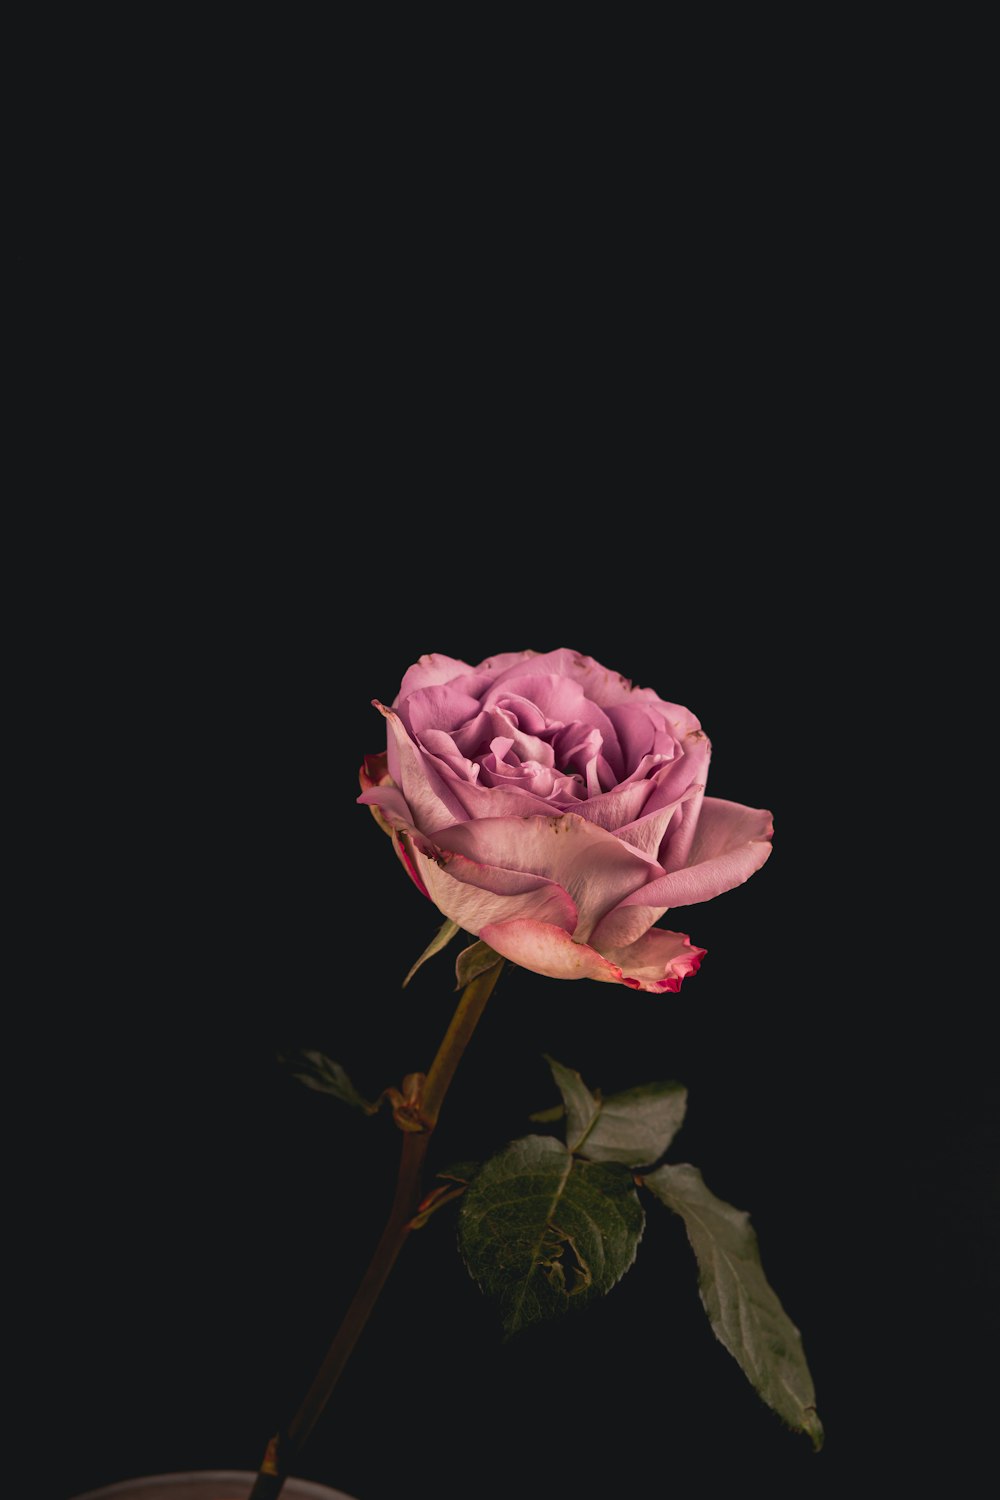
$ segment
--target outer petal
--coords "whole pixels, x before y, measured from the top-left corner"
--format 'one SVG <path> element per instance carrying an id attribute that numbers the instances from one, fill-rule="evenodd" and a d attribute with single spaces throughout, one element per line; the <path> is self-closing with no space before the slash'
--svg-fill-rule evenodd
<path id="1" fill-rule="evenodd" d="M 417 852 L 412 838 L 408 833 L 394 827 L 390 830 L 395 851 L 410 878 L 424 896 L 431 900 L 430 894 L 417 868 Z"/>
<path id="2" fill-rule="evenodd" d="M 391 831 L 389 825 L 401 829 L 412 829 L 414 822 L 411 810 L 397 787 L 391 783 L 384 785 L 372 787 L 363 792 L 357 799 L 358 803 L 368 806 L 372 811 L 380 825 L 387 831 Z"/>
<path id="3" fill-rule="evenodd" d="M 388 765 L 393 778 L 400 787 L 413 814 L 415 826 L 423 832 L 462 820 L 466 815 L 450 784 L 421 749 L 413 743 L 398 715 L 376 700 L 372 701 L 388 721 L 389 731 Z"/>
<path id="4" fill-rule="evenodd" d="M 627 977 L 639 979 L 644 989 L 656 991 L 679 991 L 683 979 L 697 972 L 706 950 L 693 946 L 687 935 L 652 926 L 646 933 L 631 944 L 620 948 L 605 950 L 604 956 L 620 968 Z"/>
<path id="5" fill-rule="evenodd" d="M 368 806 L 378 824 L 391 838 L 394 849 L 407 873 L 424 896 L 429 898 L 429 894 L 416 868 L 412 837 L 413 833 L 411 813 L 399 790 L 391 780 L 386 769 L 384 754 L 366 757 L 360 771 L 360 782 L 364 790 L 356 801 Z"/>
<path id="6" fill-rule="evenodd" d="M 643 936 L 668 909 L 665 905 L 653 906 L 646 904 L 626 905 L 622 904 L 606 915 L 596 926 L 591 936 L 591 943 L 601 952 L 623 949 L 629 947 Z"/>
<path id="7" fill-rule="evenodd" d="M 620 903 L 619 911 L 637 906 L 666 908 L 693 904 L 710 899 L 744 882 L 765 863 L 771 852 L 772 821 L 770 812 L 712 798 L 705 797 L 697 823 L 687 865 L 652 881 L 641 890 L 631 893 Z M 620 934 L 613 931 L 617 911 L 601 926 L 602 949 L 608 942 L 614 943 Z"/>
<path id="8" fill-rule="evenodd" d="M 414 855 L 418 871 L 432 899 L 441 912 L 469 932 L 479 935 L 484 927 L 491 924 L 503 924 L 518 918 L 528 918 L 569 933 L 575 929 L 578 919 L 576 906 L 567 893 L 553 881 L 525 873 L 487 868 L 458 854 L 436 856 L 420 848 Z"/>
<path id="9" fill-rule="evenodd" d="M 677 815 L 669 824 L 659 850 L 659 861 L 665 873 L 672 873 L 688 864 L 705 793 L 704 781 L 693 784 L 683 798 Z"/>
<path id="10" fill-rule="evenodd" d="M 696 971 L 704 950 L 691 948 L 685 935 L 663 932 L 651 943 L 648 937 L 640 940 L 634 950 L 626 949 L 617 955 L 623 962 L 616 962 L 602 955 L 587 944 L 575 942 L 564 929 L 536 920 L 518 919 L 484 927 L 480 937 L 498 952 L 523 967 L 554 978 L 567 979 L 591 978 L 603 982 L 621 983 L 631 988 L 661 992 L 668 989 L 676 990 L 685 976 Z"/>
<path id="11" fill-rule="evenodd" d="M 512 666 L 517 665 L 531 657 L 537 656 L 538 653 L 531 649 L 519 652 L 501 653 L 488 658 L 479 663 L 476 670 L 480 672 L 487 671 L 497 676 Z"/>
<path id="12" fill-rule="evenodd" d="M 655 690 L 647 688 L 634 688 L 631 694 L 631 701 L 640 702 L 653 709 L 660 714 L 668 726 L 681 738 L 690 731 L 702 728 L 698 719 L 687 707 L 660 699 Z"/>
<path id="13" fill-rule="evenodd" d="M 434 834 L 436 844 L 501 871 L 519 871 L 554 880 L 572 897 L 580 913 L 576 936 L 586 942 L 595 923 L 630 893 L 645 885 L 655 869 L 641 853 L 597 826 L 571 813 L 557 817 L 487 818 L 442 829 Z"/>
<path id="14" fill-rule="evenodd" d="M 392 786 L 387 767 L 387 757 L 385 751 L 374 755 L 366 755 L 359 770 L 359 781 L 362 788 L 362 797 L 357 798 L 359 802 L 365 800 L 365 794 L 379 788 Z M 380 811 L 377 798 L 369 798 L 367 802 L 376 821 L 383 831 L 391 835 L 392 829 Z"/>
<path id="15" fill-rule="evenodd" d="M 448 683 L 458 676 L 472 673 L 474 669 L 463 661 L 439 654 L 423 655 L 417 663 L 411 666 L 404 675 L 399 692 L 393 704 L 394 708 L 411 693 L 419 689 Z"/>
<path id="16" fill-rule="evenodd" d="M 363 791 L 375 786 L 386 784 L 389 778 L 386 752 L 380 752 L 375 754 L 365 756 L 359 771 L 359 778 Z"/>
<path id="17" fill-rule="evenodd" d="M 458 853 L 443 849 L 414 828 L 407 806 L 398 789 L 390 784 L 369 789 L 356 800 L 369 806 L 392 837 L 396 851 L 415 884 L 446 915 L 469 932 L 478 934 L 482 925 L 525 915 L 562 926 L 570 933 L 578 926 L 578 909 L 570 896 L 554 881 L 545 876 L 485 865 Z"/>

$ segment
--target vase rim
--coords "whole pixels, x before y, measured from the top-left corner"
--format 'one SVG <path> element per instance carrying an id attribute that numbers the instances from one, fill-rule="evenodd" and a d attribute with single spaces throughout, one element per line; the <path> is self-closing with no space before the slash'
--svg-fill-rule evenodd
<path id="1" fill-rule="evenodd" d="M 254 1470 L 219 1470 L 181 1471 L 156 1475 L 148 1475 L 120 1481 L 76 1496 L 73 1500 L 112 1500 L 116 1497 L 156 1486 L 160 1487 L 179 1486 L 196 1482 L 228 1484 L 233 1483 L 246 1483 L 249 1488 L 257 1476 Z M 288 1500 L 353 1500 L 346 1493 L 317 1482 L 290 1477 L 286 1484 L 295 1486 Z"/>

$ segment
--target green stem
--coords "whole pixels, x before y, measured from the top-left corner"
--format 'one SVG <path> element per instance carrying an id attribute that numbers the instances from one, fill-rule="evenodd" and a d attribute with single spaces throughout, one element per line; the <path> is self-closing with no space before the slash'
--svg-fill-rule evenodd
<path id="1" fill-rule="evenodd" d="M 422 1115 L 430 1132 L 436 1125 L 442 1104 L 462 1055 L 479 1021 L 503 967 L 503 959 L 498 959 L 497 964 L 474 979 L 466 986 L 426 1078 L 422 1098 Z"/>
<path id="2" fill-rule="evenodd" d="M 324 1409 L 363 1330 L 408 1235 L 421 1198 L 421 1176 L 424 1159 L 446 1095 L 463 1052 L 480 1019 L 503 966 L 502 961 L 467 984 L 427 1076 L 422 1094 L 421 1115 L 425 1129 L 403 1133 L 400 1165 L 392 1207 L 370 1263 L 321 1366 L 303 1402 L 285 1429 L 272 1439 L 248 1500 L 277 1500 L 289 1472 Z"/>

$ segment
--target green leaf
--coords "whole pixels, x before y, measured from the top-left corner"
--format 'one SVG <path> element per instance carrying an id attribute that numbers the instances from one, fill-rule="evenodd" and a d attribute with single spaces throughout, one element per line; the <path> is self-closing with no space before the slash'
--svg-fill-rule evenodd
<path id="1" fill-rule="evenodd" d="M 675 1081 L 643 1085 L 612 1095 L 602 1101 L 599 1114 L 580 1148 L 582 1154 L 595 1161 L 617 1162 L 634 1167 L 657 1161 L 667 1149 L 682 1124 L 686 1112 L 687 1091 Z"/>
<path id="2" fill-rule="evenodd" d="M 602 1099 L 589 1090 L 578 1073 L 546 1057 L 563 1098 L 567 1117 L 567 1142 L 569 1149 L 594 1161 L 615 1162 L 634 1167 L 657 1161 L 668 1148 L 684 1119 L 687 1095 L 683 1086 L 674 1082 L 653 1083 L 639 1086 Z"/>
<path id="3" fill-rule="evenodd" d="M 460 930 L 458 924 L 447 918 L 438 931 L 410 969 L 402 983 L 402 987 L 406 987 L 415 974 L 425 962 L 442 950 Z"/>
<path id="4" fill-rule="evenodd" d="M 359 1093 L 342 1067 L 318 1051 L 307 1050 L 279 1056 L 279 1061 L 289 1067 L 293 1075 L 310 1089 L 327 1094 L 370 1115 L 378 1111 L 380 1101 L 370 1102 Z"/>
<path id="5" fill-rule="evenodd" d="M 447 1180 L 469 1183 L 479 1170 L 481 1163 L 474 1161 L 460 1161 L 452 1164 L 436 1173 L 437 1177 Z"/>
<path id="6" fill-rule="evenodd" d="M 623 1167 L 587 1162 L 573 1157 L 560 1142 L 551 1137 L 527 1136 L 511 1144 L 481 1168 L 464 1197 L 460 1216 L 459 1243 L 467 1268 L 484 1291 L 498 1299 L 505 1332 L 509 1335 L 530 1324 L 580 1306 L 609 1291 L 632 1265 L 645 1220 L 629 1174 Z"/>
<path id="7" fill-rule="evenodd" d="M 463 988 L 473 979 L 492 968 L 502 960 L 502 956 L 480 939 L 461 952 L 456 961 L 456 970 L 457 988 Z"/>
<path id="8" fill-rule="evenodd" d="M 802 1348 L 801 1334 L 788 1317 L 764 1275 L 755 1234 L 747 1214 L 719 1200 L 706 1187 L 699 1171 L 690 1165 L 664 1166 L 642 1178 L 646 1186 L 683 1220 L 699 1266 L 699 1291 L 714 1332 L 736 1360 L 763 1400 L 792 1428 L 807 1433 L 817 1451 L 822 1446 L 823 1430 L 815 1409 L 815 1391 Z"/>
<path id="9" fill-rule="evenodd" d="M 565 1117 L 566 1111 L 564 1105 L 556 1105 L 549 1108 L 533 1112 L 528 1117 L 531 1122 L 545 1124 L 557 1122 Z"/>
<path id="10" fill-rule="evenodd" d="M 600 1110 L 600 1104 L 584 1083 L 579 1073 L 561 1064 L 546 1054 L 545 1059 L 549 1066 L 563 1099 L 567 1120 L 566 1137 L 568 1149 L 575 1152 L 585 1138 Z"/>

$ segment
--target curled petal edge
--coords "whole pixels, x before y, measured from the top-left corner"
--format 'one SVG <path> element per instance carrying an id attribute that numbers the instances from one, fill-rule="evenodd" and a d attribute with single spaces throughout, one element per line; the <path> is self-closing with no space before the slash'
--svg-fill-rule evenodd
<path id="1" fill-rule="evenodd" d="M 431 900 L 429 892 L 419 873 L 409 835 L 408 823 L 395 813 L 395 809 L 406 809 L 406 803 L 388 772 L 386 752 L 373 755 L 365 755 L 358 777 L 363 792 L 357 800 L 363 805 L 367 805 L 379 827 L 390 837 L 396 854 L 407 873 L 422 895 Z M 388 806 L 392 815 L 392 822 L 386 815 L 376 798 L 381 798 L 384 805 Z"/>
<path id="2" fill-rule="evenodd" d="M 359 781 L 362 791 L 362 796 L 381 787 L 394 785 L 388 772 L 386 752 L 381 752 L 374 755 L 365 755 L 359 771 Z M 391 836 L 392 828 L 377 806 L 372 801 L 369 805 L 376 822 L 383 831 Z"/>
<path id="3" fill-rule="evenodd" d="M 764 865 L 772 851 L 773 822 L 769 810 L 752 808 L 715 798 L 705 797 L 701 805 L 687 862 L 683 868 L 673 870 L 653 882 L 642 892 L 632 892 L 619 906 L 661 904 L 671 907 L 695 904 L 711 899 L 742 884 Z"/>
<path id="4" fill-rule="evenodd" d="M 501 955 L 529 970 L 559 979 L 593 979 L 657 993 L 678 991 L 684 978 L 697 972 L 706 950 L 692 946 L 687 935 L 653 929 L 628 947 L 614 951 L 613 957 L 607 957 L 585 943 L 576 942 L 565 930 L 547 923 L 525 918 L 487 925 L 480 931 L 480 938 Z"/>

